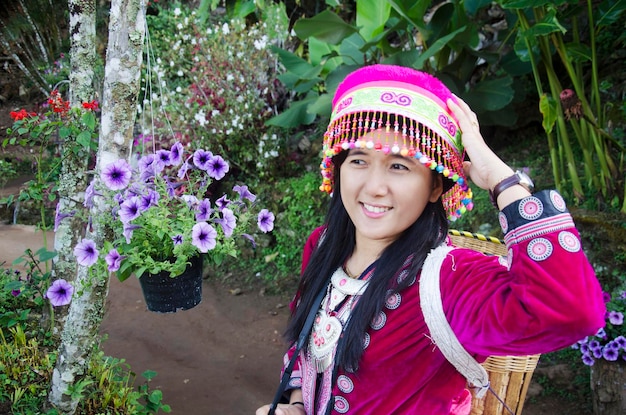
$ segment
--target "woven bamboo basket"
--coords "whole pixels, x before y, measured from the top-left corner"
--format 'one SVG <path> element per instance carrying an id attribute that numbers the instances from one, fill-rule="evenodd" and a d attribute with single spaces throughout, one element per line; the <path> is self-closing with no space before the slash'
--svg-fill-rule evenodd
<path id="1" fill-rule="evenodd" d="M 491 356 L 482 364 L 489 376 L 491 388 L 495 394 L 489 392 L 482 398 L 477 398 L 472 389 L 472 402 L 471 415 L 500 415 L 521 414 L 532 375 L 537 365 L 540 355 L 523 356 Z M 508 253 L 506 247 L 500 239 L 479 234 L 454 230 L 450 230 L 449 235 L 452 242 L 455 246 L 473 249 L 487 254 L 504 256 Z"/>

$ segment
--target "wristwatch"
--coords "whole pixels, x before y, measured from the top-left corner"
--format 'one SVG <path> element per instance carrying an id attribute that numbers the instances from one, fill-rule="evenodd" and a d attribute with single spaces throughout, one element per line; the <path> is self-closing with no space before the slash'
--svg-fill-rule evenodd
<path id="1" fill-rule="evenodd" d="M 504 179 L 496 185 L 493 189 L 489 191 L 490 200 L 493 205 L 498 209 L 497 200 L 498 196 L 505 190 L 511 187 L 516 185 L 520 185 L 530 192 L 532 192 L 534 188 L 534 184 L 530 177 L 525 173 L 517 169 L 513 175 L 508 177 Z"/>

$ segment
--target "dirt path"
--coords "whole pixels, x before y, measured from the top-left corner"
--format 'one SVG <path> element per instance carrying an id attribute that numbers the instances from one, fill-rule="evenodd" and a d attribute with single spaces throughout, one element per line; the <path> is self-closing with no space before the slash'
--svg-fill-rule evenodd
<path id="1" fill-rule="evenodd" d="M 271 400 L 277 384 L 284 348 L 280 334 L 285 326 L 288 311 L 278 297 L 264 297 L 255 292 L 233 295 L 226 288 L 204 281 L 202 302 L 193 309 L 170 314 L 147 312 L 138 280 L 130 279 L 122 283 L 112 279 L 107 304 L 107 312 L 100 331 L 110 337 L 103 345 L 103 351 L 112 356 L 124 357 L 138 375 L 148 369 L 158 372 L 153 385 L 164 392 L 164 401 L 172 406 L 172 413 L 189 415 L 214 414 L 250 415 L 261 405 Z"/>

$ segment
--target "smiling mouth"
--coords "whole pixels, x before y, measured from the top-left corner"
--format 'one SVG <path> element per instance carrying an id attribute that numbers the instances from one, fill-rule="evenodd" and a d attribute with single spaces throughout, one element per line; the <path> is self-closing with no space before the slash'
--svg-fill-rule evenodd
<path id="1" fill-rule="evenodd" d="M 392 208 L 386 207 L 379 207 L 370 205 L 363 203 L 363 207 L 369 212 L 374 213 L 383 213 L 390 210 Z"/>

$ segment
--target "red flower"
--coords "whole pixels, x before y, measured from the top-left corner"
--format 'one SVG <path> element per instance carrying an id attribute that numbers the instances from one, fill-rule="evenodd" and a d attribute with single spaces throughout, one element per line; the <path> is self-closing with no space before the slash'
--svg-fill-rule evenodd
<path id="1" fill-rule="evenodd" d="M 28 117 L 33 117 L 37 115 L 36 113 L 32 112 L 28 112 L 24 109 L 19 110 L 21 111 L 13 112 L 15 111 L 10 112 L 10 114 L 11 118 L 15 121 L 19 121 L 24 119 Z"/>
<path id="2" fill-rule="evenodd" d="M 49 97 L 48 102 L 54 113 L 66 113 L 70 110 L 70 105 L 69 101 L 64 101 L 57 90 L 53 90 L 50 95 L 50 99 Z"/>
<path id="3" fill-rule="evenodd" d="M 95 100 L 94 100 L 90 102 L 83 102 L 82 105 L 83 108 L 89 110 L 97 110 L 99 106 L 98 102 Z"/>

